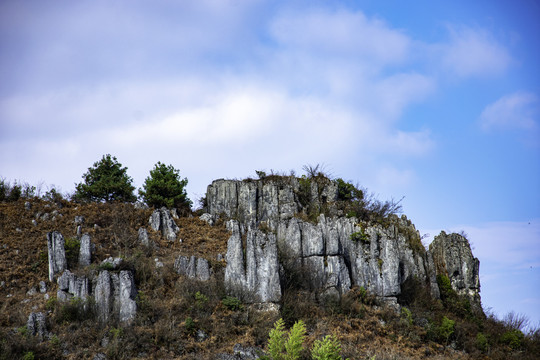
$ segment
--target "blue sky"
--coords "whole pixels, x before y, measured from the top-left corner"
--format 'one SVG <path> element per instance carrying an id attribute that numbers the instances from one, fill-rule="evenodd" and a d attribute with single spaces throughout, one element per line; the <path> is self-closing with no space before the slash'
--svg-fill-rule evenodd
<path id="1" fill-rule="evenodd" d="M 511 310 L 528 314 L 533 323 L 540 323 L 540 57 L 540 5 L 533 0 L 501 1 L 414 1 L 243 1 L 24 1 L 0 1 L 0 177 L 57 187 L 69 193 L 90 165 L 107 153 L 117 156 L 139 187 L 157 160 L 177 167 L 189 180 L 188 191 L 192 200 L 202 196 L 212 179 L 255 176 L 255 170 L 301 171 L 302 165 L 323 163 L 334 176 L 357 182 L 384 198 L 404 198 L 404 211 L 423 234 L 437 235 L 440 230 L 467 232 L 481 263 L 482 300 L 500 316 Z"/>

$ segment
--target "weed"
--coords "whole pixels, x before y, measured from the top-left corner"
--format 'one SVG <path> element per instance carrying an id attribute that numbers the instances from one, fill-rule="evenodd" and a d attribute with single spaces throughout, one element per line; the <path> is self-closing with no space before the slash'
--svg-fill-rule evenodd
<path id="1" fill-rule="evenodd" d="M 243 306 L 241 302 L 238 298 L 230 296 L 227 296 L 221 300 L 222 304 L 228 309 L 233 311 L 242 310 Z"/>

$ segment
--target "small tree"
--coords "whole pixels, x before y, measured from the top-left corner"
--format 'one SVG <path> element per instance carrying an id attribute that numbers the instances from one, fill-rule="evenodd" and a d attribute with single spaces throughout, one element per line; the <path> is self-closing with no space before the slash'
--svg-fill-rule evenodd
<path id="1" fill-rule="evenodd" d="M 190 208 L 192 203 L 188 198 L 185 188 L 188 182 L 187 178 L 181 179 L 179 171 L 171 165 L 166 166 L 159 161 L 150 172 L 150 176 L 146 178 L 142 189 L 139 190 L 139 194 L 143 199 L 147 205 L 155 207 L 162 207 L 183 209 Z"/>
<path id="2" fill-rule="evenodd" d="M 270 331 L 269 336 L 268 345 L 269 359 L 274 360 L 296 360 L 300 358 L 300 354 L 303 349 L 303 344 L 305 337 L 306 329 L 304 323 L 300 320 L 294 324 L 288 335 L 288 339 L 285 338 L 287 333 L 283 319 L 279 319 L 274 325 L 274 328 Z"/>
<path id="3" fill-rule="evenodd" d="M 116 201 L 131 202 L 136 201 L 136 196 L 132 193 L 135 189 L 132 183 L 132 178 L 127 175 L 127 168 L 122 166 L 113 155 L 108 154 L 103 156 L 101 160 L 93 164 L 93 167 L 89 168 L 87 173 L 83 175 L 84 182 L 80 183 L 76 185 L 76 191 L 73 197 L 76 200 L 102 202 L 100 201 L 111 202 Z"/>

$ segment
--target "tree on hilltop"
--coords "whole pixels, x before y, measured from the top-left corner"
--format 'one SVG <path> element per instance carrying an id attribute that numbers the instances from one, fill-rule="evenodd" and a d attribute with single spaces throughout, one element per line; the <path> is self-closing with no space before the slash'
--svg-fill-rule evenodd
<path id="1" fill-rule="evenodd" d="M 107 154 L 99 161 L 94 163 L 83 176 L 84 181 L 76 185 L 76 191 L 73 197 L 73 200 L 103 202 L 101 201 L 110 202 L 118 201 L 127 202 L 131 202 L 136 201 L 136 196 L 132 193 L 136 188 L 132 185 L 133 179 L 127 175 L 127 167 L 122 167 L 115 157 Z"/>
<path id="2" fill-rule="evenodd" d="M 142 189 L 139 190 L 139 194 L 147 205 L 158 208 L 160 207 L 175 208 L 183 210 L 189 210 L 192 204 L 187 195 L 185 188 L 188 182 L 187 178 L 181 179 L 179 171 L 171 165 L 166 165 L 158 162 L 150 172 L 150 176 L 146 178 Z"/>

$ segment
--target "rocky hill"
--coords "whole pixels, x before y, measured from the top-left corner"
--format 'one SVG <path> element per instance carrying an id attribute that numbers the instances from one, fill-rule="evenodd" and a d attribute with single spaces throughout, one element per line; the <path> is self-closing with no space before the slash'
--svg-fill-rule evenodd
<path id="1" fill-rule="evenodd" d="M 342 344 L 342 355 L 351 359 L 488 358 L 534 358 L 539 339 L 525 338 L 492 317 L 486 317 L 481 307 L 478 259 L 473 256 L 468 240 L 461 235 L 440 233 L 426 251 L 414 226 L 406 217 L 367 207 L 344 183 L 324 177 L 269 176 L 258 180 L 215 180 L 208 188 L 203 209 L 189 217 L 179 217 L 169 209 L 149 209 L 137 204 L 75 203 L 63 200 L 52 203 L 35 198 L 0 204 L 0 321 L 2 340 L 0 358 L 122 359 L 126 358 L 253 359 L 265 353 L 268 334 L 276 320 L 283 318 L 289 327 L 298 319 L 306 322 L 308 333 L 306 348 L 325 335 L 334 334 Z M 310 359 L 308 350 L 304 350 L 303 356 Z"/>

